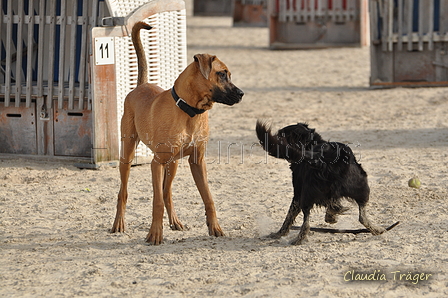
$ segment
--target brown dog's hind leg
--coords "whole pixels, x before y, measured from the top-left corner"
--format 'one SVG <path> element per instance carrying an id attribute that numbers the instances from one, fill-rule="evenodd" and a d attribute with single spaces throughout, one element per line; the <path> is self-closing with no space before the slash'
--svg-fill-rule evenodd
<path id="1" fill-rule="evenodd" d="M 204 204 L 206 213 L 206 221 L 209 231 L 209 235 L 218 237 L 221 236 L 225 236 L 225 235 L 220 226 L 217 219 L 216 212 L 214 204 L 211 193 L 208 186 L 207 176 L 206 169 L 206 165 L 203 156 L 203 154 L 199 154 L 199 158 L 196 159 L 195 155 L 190 155 L 189 161 L 190 165 L 190 169 L 192 173 L 195 183 L 198 189 Z"/>
<path id="2" fill-rule="evenodd" d="M 387 230 L 386 229 L 371 224 L 370 220 L 367 218 L 366 209 L 365 205 L 359 205 L 359 219 L 360 223 L 364 225 L 373 235 L 378 235 L 383 233 Z"/>
<path id="3" fill-rule="evenodd" d="M 177 171 L 178 165 L 178 161 L 173 161 L 166 166 L 165 171 L 164 183 L 163 192 L 163 197 L 166 210 L 168 215 L 171 230 L 184 230 L 184 227 L 178 218 L 174 208 L 172 197 L 172 183 Z"/>
<path id="4" fill-rule="evenodd" d="M 303 223 L 300 230 L 299 235 L 295 239 L 290 242 L 290 244 L 294 245 L 298 245 L 302 244 L 303 241 L 306 240 L 308 234 L 310 230 L 309 218 L 310 214 L 311 207 L 307 207 L 302 209 L 303 215 L 304 213 Z"/>
<path id="5" fill-rule="evenodd" d="M 130 171 L 132 161 L 134 157 L 136 145 L 138 144 L 139 140 L 136 134 L 135 129 L 132 121 L 126 126 L 122 126 L 122 131 L 120 159 L 120 163 L 119 167 L 121 183 L 120 189 L 118 195 L 116 216 L 111 231 L 112 233 L 121 232 L 125 232 L 125 213 L 127 200 L 128 196 L 127 187 Z"/>
<path id="6" fill-rule="evenodd" d="M 293 199 L 286 217 L 279 231 L 274 233 L 271 233 L 268 237 L 275 239 L 279 239 L 283 236 L 287 235 L 297 216 L 300 213 L 301 209 L 298 204 L 297 200 Z"/>

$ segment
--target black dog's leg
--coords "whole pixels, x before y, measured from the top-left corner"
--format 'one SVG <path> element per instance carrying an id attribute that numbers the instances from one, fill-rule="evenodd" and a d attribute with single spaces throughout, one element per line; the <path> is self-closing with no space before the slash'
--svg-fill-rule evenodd
<path id="1" fill-rule="evenodd" d="M 306 239 L 308 234 L 310 230 L 309 218 L 310 214 L 311 207 L 306 207 L 301 209 L 304 215 L 303 222 L 299 233 L 296 239 L 292 240 L 291 243 L 293 245 L 300 245 Z"/>
<path id="2" fill-rule="evenodd" d="M 300 213 L 301 209 L 298 202 L 299 201 L 294 198 L 293 199 L 286 217 L 282 226 L 278 232 L 270 234 L 269 237 L 274 239 L 278 239 L 288 234 L 290 229 L 290 228 L 294 222 L 295 219 L 299 213 Z"/>
<path id="3" fill-rule="evenodd" d="M 328 207 L 326 211 L 325 218 L 325 222 L 332 224 L 336 223 L 337 221 L 337 215 L 342 214 L 350 209 L 347 207 L 343 207 L 339 202 L 338 204 L 334 204 Z"/>
<path id="4" fill-rule="evenodd" d="M 371 223 L 367 217 L 366 210 L 366 206 L 362 204 L 359 204 L 359 219 L 360 223 L 364 225 L 373 235 L 378 235 L 384 233 L 386 230 L 384 228 L 373 225 Z"/>

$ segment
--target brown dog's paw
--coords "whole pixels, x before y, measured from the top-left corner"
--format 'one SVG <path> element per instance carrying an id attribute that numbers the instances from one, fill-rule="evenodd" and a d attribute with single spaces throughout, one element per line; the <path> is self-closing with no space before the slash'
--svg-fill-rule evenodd
<path id="1" fill-rule="evenodd" d="M 163 241 L 163 232 L 162 228 L 155 228 L 152 226 L 147 236 L 146 237 L 146 242 L 152 245 L 160 245 Z"/>
<path id="2" fill-rule="evenodd" d="M 174 230 L 181 231 L 189 229 L 183 225 L 177 217 L 170 220 L 170 226 L 171 230 Z"/>
<path id="3" fill-rule="evenodd" d="M 179 222 L 180 223 L 176 223 L 170 224 L 170 226 L 171 230 L 175 230 L 180 231 L 186 230 L 186 228 Z"/>
<path id="4" fill-rule="evenodd" d="M 111 233 L 124 232 L 125 230 L 125 225 L 124 218 L 120 217 L 121 218 L 116 218 L 114 222 L 113 226 L 110 231 Z"/>
<path id="5" fill-rule="evenodd" d="M 220 224 L 215 224 L 217 225 L 209 225 L 209 235 L 211 236 L 220 237 L 225 236 L 225 235 L 220 226 L 218 225 Z"/>

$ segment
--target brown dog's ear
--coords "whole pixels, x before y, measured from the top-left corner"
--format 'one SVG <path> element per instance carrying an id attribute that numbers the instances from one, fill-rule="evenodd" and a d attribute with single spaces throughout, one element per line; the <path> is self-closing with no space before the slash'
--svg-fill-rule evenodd
<path id="1" fill-rule="evenodd" d="M 207 79 L 209 79 L 209 77 L 212 67 L 212 63 L 216 57 L 217 56 L 206 54 L 198 54 L 194 56 L 194 60 L 198 63 L 199 69 L 203 76 Z"/>

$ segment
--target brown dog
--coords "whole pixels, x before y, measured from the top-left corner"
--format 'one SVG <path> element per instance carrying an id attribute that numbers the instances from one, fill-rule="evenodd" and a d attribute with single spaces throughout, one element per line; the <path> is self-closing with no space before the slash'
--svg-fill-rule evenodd
<path id="1" fill-rule="evenodd" d="M 138 86 L 125 97 L 124 112 L 121 122 L 121 140 L 120 169 L 121 185 L 118 197 L 116 217 L 111 232 L 122 232 L 126 229 L 124 217 L 127 199 L 127 186 L 131 164 L 135 154 L 136 145 L 142 140 L 155 154 L 151 165 L 153 189 L 153 212 L 152 223 L 146 241 L 157 246 L 163 239 L 163 223 L 164 205 L 168 214 L 170 226 L 173 230 L 183 230 L 183 226 L 175 212 L 172 200 L 172 182 L 178 166 L 177 160 L 185 156 L 189 156 L 190 169 L 205 206 L 206 214 L 206 220 L 210 235 L 219 236 L 225 235 L 218 223 L 212 197 L 208 186 L 206 168 L 204 157 L 209 130 L 208 123 L 208 112 L 215 102 L 231 105 L 240 102 L 244 93 L 231 82 L 230 73 L 225 64 L 215 57 L 207 54 L 199 54 L 194 56 L 194 61 L 177 78 L 172 89 L 165 91 L 153 84 L 148 83 L 147 64 L 140 38 L 140 29 L 152 29 L 147 23 L 140 22 L 135 24 L 132 31 L 132 37 L 138 60 Z"/>

